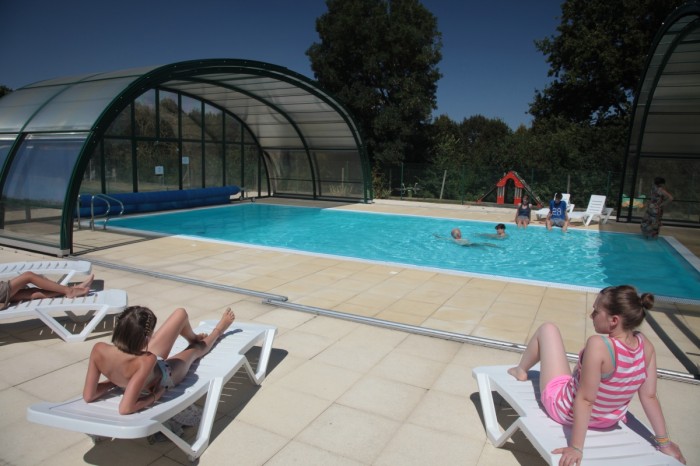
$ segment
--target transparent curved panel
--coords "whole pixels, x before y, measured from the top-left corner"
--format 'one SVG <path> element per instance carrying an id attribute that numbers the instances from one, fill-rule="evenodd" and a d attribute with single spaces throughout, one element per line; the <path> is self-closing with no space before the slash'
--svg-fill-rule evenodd
<path id="1" fill-rule="evenodd" d="M 204 187 L 203 184 L 203 161 L 202 146 L 201 142 L 184 142 L 182 145 L 182 157 L 181 161 L 182 165 L 182 183 L 183 189 L 196 189 Z"/>
<path id="2" fill-rule="evenodd" d="M 270 162 L 270 180 L 273 185 L 275 194 L 285 194 L 310 196 L 314 194 L 314 181 L 312 177 L 312 170 L 308 156 L 305 151 L 282 150 L 277 151 L 264 151 Z"/>
<path id="3" fill-rule="evenodd" d="M 179 135 L 179 122 L 178 95 L 174 93 L 163 91 L 159 91 L 158 95 L 159 101 L 159 113 L 158 138 L 177 138 Z"/>
<path id="4" fill-rule="evenodd" d="M 339 152 L 341 151 L 317 151 L 312 154 L 317 167 L 318 179 L 321 197 L 345 198 L 362 198 L 364 194 L 364 178 L 359 153 L 355 151 Z"/>
<path id="5" fill-rule="evenodd" d="M 0 170 L 4 165 L 10 150 L 16 139 L 18 135 L 12 134 L 4 135 L 0 134 Z"/>
<path id="6" fill-rule="evenodd" d="M 205 187 L 214 187 L 223 186 L 223 178 L 224 166 L 223 153 L 221 144 L 207 143 L 205 144 L 204 167 L 204 172 L 205 178 L 204 183 Z"/>
<path id="7" fill-rule="evenodd" d="M 147 137 L 152 138 L 156 137 L 157 120 L 156 101 L 156 90 L 149 90 L 134 100 L 134 111 L 135 119 L 134 126 L 135 136 L 140 137 Z"/>
<path id="8" fill-rule="evenodd" d="M 665 22 L 667 28 L 655 44 L 635 101 L 628 145 L 622 194 L 643 201 L 649 198 L 654 177 L 663 177 L 666 181 L 665 187 L 674 196 L 674 201 L 664 208 L 663 222 L 680 225 L 700 224 L 700 79 L 700 24 L 697 13 Z M 621 211 L 622 217 L 640 219 L 645 213 L 643 202 L 631 203 Z"/>
<path id="9" fill-rule="evenodd" d="M 179 190 L 180 169 L 179 165 L 180 159 L 177 144 L 170 142 L 160 142 L 145 141 L 137 143 L 137 156 L 136 161 L 137 165 L 138 189 L 141 192 L 152 191 L 160 191 Z"/>
<path id="10" fill-rule="evenodd" d="M 63 90 L 66 86 L 54 86 L 30 89 L 20 89 L 6 95 L 0 99 L 0 132 L 19 132 L 37 111 L 52 97 Z"/>
<path id="11" fill-rule="evenodd" d="M 111 103 L 134 79 L 133 77 L 126 78 L 77 83 L 69 87 L 49 101 L 29 122 L 25 130 L 29 132 L 44 131 L 74 131 L 91 130 L 98 118 Z"/>
<path id="12" fill-rule="evenodd" d="M 75 164 L 88 134 L 80 134 L 52 134 L 30 135 L 23 140 L 10 166 L 2 194 L 2 228 L 0 235 L 60 248 L 61 221 L 66 195 Z"/>
<path id="13" fill-rule="evenodd" d="M 104 149 L 104 175 L 105 179 L 106 193 L 121 193 L 134 191 L 133 168 L 133 150 L 131 140 L 118 140 L 106 139 L 103 141 Z"/>

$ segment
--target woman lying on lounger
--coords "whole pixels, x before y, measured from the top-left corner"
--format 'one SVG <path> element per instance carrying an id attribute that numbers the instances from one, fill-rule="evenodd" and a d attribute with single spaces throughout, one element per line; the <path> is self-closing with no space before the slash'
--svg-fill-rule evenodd
<path id="1" fill-rule="evenodd" d="M 654 296 L 646 292 L 640 296 L 635 288 L 628 285 L 604 288 L 596 298 L 591 315 L 595 331 L 600 334 L 589 337 L 572 374 L 559 329 L 554 324 L 546 323 L 539 327 L 527 347 L 518 366 L 507 371 L 518 380 L 527 381 L 527 371 L 540 361 L 540 386 L 541 400 L 548 415 L 558 423 L 573 426 L 568 446 L 551 452 L 562 455 L 559 466 L 581 464 L 587 428 L 604 428 L 612 426 L 624 418 L 629 403 L 636 392 L 654 431 L 657 448 L 685 464 L 685 460 L 678 446 L 669 439 L 660 403 L 656 395 L 657 370 L 654 346 L 635 329 L 644 321 L 645 309 L 652 309 Z"/>
<path id="2" fill-rule="evenodd" d="M 89 293 L 94 277 L 95 276 L 91 275 L 81 283 L 74 286 L 64 286 L 40 275 L 27 271 L 7 281 L 0 281 L 0 310 L 6 308 L 10 303 L 34 299 L 50 298 L 64 296 L 71 298 L 83 296 Z"/>
<path id="3" fill-rule="evenodd" d="M 162 396 L 166 389 L 176 386 L 184 379 L 192 363 L 207 354 L 215 343 L 236 318 L 230 307 L 224 311 L 223 315 L 211 334 L 195 334 L 189 322 L 187 312 L 182 308 L 176 309 L 155 333 L 156 317 L 150 309 L 138 306 L 130 306 L 118 316 L 112 339 L 114 346 L 101 342 L 96 343 L 91 352 L 83 394 L 84 400 L 89 403 L 96 400 L 116 386 L 123 388 L 124 392 L 119 407 L 119 414 L 130 414 L 152 405 Z M 186 338 L 191 344 L 184 350 L 170 357 L 168 356 L 178 336 Z M 100 382 L 101 375 L 105 376 L 108 380 Z"/>

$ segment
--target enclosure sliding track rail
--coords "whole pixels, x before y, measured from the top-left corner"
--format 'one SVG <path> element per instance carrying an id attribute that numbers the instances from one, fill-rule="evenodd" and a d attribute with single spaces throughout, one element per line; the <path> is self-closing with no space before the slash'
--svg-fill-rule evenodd
<path id="1" fill-rule="evenodd" d="M 94 259 L 90 258 L 89 261 L 94 265 L 111 269 L 125 271 L 131 273 L 144 275 L 155 278 L 169 280 L 213 289 L 256 297 L 264 299 L 270 299 L 276 302 L 285 302 L 289 299 L 285 296 L 226 285 L 209 282 L 160 272 L 147 270 L 138 268 Z"/>
<path id="2" fill-rule="evenodd" d="M 521 352 L 525 351 L 525 345 L 467 335 L 388 321 L 371 317 L 361 316 L 316 307 L 293 303 L 286 300 L 280 301 L 268 298 L 263 300 L 263 303 L 275 306 L 313 314 L 391 329 L 419 335 L 427 336 L 482 346 L 490 348 L 516 352 Z M 697 385 L 700 385 L 700 380 L 694 378 L 692 374 L 687 374 L 680 372 L 663 369 L 657 369 L 657 373 L 660 378 Z M 578 354 L 567 353 L 568 359 L 573 362 L 578 359 Z"/>

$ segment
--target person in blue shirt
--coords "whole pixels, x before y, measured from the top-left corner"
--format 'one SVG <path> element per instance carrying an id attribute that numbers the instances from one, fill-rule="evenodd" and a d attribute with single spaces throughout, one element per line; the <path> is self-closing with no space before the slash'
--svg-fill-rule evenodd
<path id="1" fill-rule="evenodd" d="M 562 227 L 562 232 L 566 232 L 569 224 L 569 218 L 567 212 L 567 203 L 562 200 L 562 193 L 556 193 L 555 198 L 550 203 L 549 212 L 546 219 L 546 226 L 548 230 L 552 230 L 552 226 Z"/>

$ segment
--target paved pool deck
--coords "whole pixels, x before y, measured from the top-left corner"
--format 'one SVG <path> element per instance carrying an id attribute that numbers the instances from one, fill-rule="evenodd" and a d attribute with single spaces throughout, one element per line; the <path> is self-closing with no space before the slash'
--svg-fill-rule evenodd
<path id="1" fill-rule="evenodd" d="M 162 237 L 93 250 L 76 258 L 92 261 L 95 274 L 107 287 L 127 290 L 130 304 L 150 306 L 162 320 L 176 307 L 186 307 L 193 323 L 218 317 L 224 308 L 231 305 L 239 320 L 277 325 L 279 332 L 273 347 L 271 370 L 261 387 L 253 387 L 242 374 L 225 386 L 210 446 L 199 460 L 199 464 L 280 465 L 426 465 L 540 465 L 545 463 L 521 433 L 503 449 L 494 448 L 486 439 L 472 368 L 479 365 L 516 364 L 520 353 L 461 341 L 448 340 L 336 317 L 359 316 L 418 329 L 427 329 L 515 347 L 524 344 L 542 321 L 555 321 L 562 330 L 568 352 L 576 353 L 594 331 L 588 317 L 595 293 L 394 266 L 173 237 Z M 104 441 L 95 445 L 84 435 L 28 423 L 25 407 L 42 400 L 59 401 L 80 394 L 91 347 L 97 341 L 109 341 L 112 321 L 108 318 L 85 343 L 64 343 L 37 320 L 0 321 L 0 403 L 4 414 L 0 420 L 0 464 L 102 464 L 165 465 L 188 464 L 186 457 L 170 442 L 150 444 L 145 439 Z M 656 346 L 659 367 L 673 373 L 688 373 L 687 368 L 663 341 L 670 340 L 697 367 L 700 357 L 695 343 L 700 331 L 700 305 L 663 302 L 652 313 L 663 333 L 660 337 L 647 322 L 641 329 Z M 700 385 L 662 378 L 658 389 L 672 438 L 680 444 L 689 464 L 700 464 L 700 447 L 695 434 L 700 423 Z M 507 222 L 512 221 L 512 210 L 477 206 L 439 205 L 419 202 L 379 201 L 372 204 L 338 205 L 334 208 Z M 90 248 L 108 244 L 116 234 L 81 230 L 76 233 L 76 242 Z M 665 228 L 663 233 L 674 236 L 697 255 L 700 248 L 697 230 Z M 244 289 L 285 296 L 290 304 L 306 311 L 266 303 L 260 298 L 231 290 Z M 43 259 L 39 254 L 1 247 L 0 262 Z M 635 231 L 639 226 L 611 223 L 587 227 Z M 630 411 L 645 420 L 640 404 L 635 398 Z M 307 311 L 323 310 L 323 316 Z"/>

